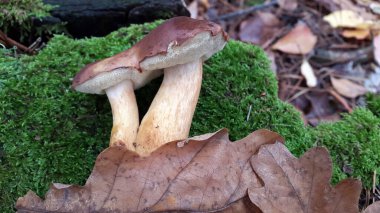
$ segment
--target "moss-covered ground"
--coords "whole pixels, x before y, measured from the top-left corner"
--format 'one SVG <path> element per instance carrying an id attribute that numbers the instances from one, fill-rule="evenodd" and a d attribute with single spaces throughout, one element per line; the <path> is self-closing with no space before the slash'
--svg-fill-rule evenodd
<path id="1" fill-rule="evenodd" d="M 44 50 L 35 56 L 11 57 L 13 51 L 3 50 L 0 55 L 0 212 L 13 212 L 13 206 L 17 198 L 32 189 L 42 197 L 52 182 L 83 184 L 91 171 L 95 159 L 99 152 L 107 146 L 112 123 L 112 117 L 109 104 L 105 96 L 88 95 L 73 91 L 70 87 L 73 76 L 86 64 L 112 55 L 128 48 L 156 26 L 158 22 L 152 24 L 136 25 L 121 29 L 103 38 L 96 38 L 75 40 L 62 36 L 55 36 Z M 204 66 L 204 79 L 200 96 L 191 131 L 191 136 L 215 131 L 226 126 L 230 131 L 230 139 L 235 140 L 240 139 L 256 129 L 265 128 L 278 132 L 285 138 L 288 147 L 297 157 L 313 146 L 322 145 L 328 148 L 333 158 L 334 166 L 333 182 L 337 183 L 341 179 L 349 176 L 361 178 L 368 189 L 371 185 L 373 170 L 380 171 L 380 138 L 379 97 L 370 96 L 368 109 L 356 109 L 352 115 L 346 115 L 342 121 L 323 124 L 316 128 L 305 127 L 298 112 L 291 106 L 277 99 L 277 83 L 274 74 L 270 71 L 268 61 L 261 48 L 231 40 L 223 51 L 212 57 Z M 156 79 L 148 86 L 136 92 L 141 114 L 146 110 L 162 79 Z"/>

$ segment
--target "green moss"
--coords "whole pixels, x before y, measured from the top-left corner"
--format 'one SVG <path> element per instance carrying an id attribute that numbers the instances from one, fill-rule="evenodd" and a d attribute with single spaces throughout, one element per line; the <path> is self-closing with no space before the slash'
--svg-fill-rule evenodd
<path id="1" fill-rule="evenodd" d="M 50 183 L 57 182 L 83 184 L 91 171 L 95 158 L 99 152 L 107 146 L 112 122 L 111 110 L 107 100 L 104 96 L 88 95 L 75 92 L 70 89 L 72 78 L 78 70 L 86 64 L 98 59 L 109 56 L 128 48 L 156 25 L 135 26 L 115 32 L 104 38 L 73 40 L 63 36 L 55 36 L 49 44 L 41 53 L 34 57 L 24 57 L 17 59 L 3 55 L 0 59 L 0 145 L 2 152 L 0 172 L 0 212 L 9 212 L 16 199 L 31 189 L 40 195 L 44 195 Z"/>
<path id="2" fill-rule="evenodd" d="M 305 143 L 310 140 L 310 138 L 301 120 L 298 112 L 291 106 L 280 101 L 277 97 L 277 82 L 274 74 L 270 71 L 269 64 L 264 52 L 259 48 L 236 41 L 230 41 L 223 51 L 217 54 L 207 61 L 204 67 L 205 70 L 201 93 L 193 121 L 191 134 L 196 135 L 217 130 L 224 127 L 230 129 L 230 136 L 232 140 L 240 139 L 255 130 L 262 128 L 266 128 L 278 132 L 284 136 L 290 146 L 300 142 Z M 247 120 L 250 106 L 252 107 L 248 121 Z"/>
<path id="3" fill-rule="evenodd" d="M 70 89 L 72 77 L 86 64 L 112 55 L 128 48 L 156 26 L 159 22 L 151 24 L 137 25 L 121 29 L 105 37 L 75 40 L 62 36 L 55 36 L 38 56 L 15 58 L 6 55 L 12 55 L 12 51 L 2 50 L 0 60 L 0 178 L 0 212 L 12 212 L 12 207 L 17 198 L 32 190 L 43 196 L 51 182 L 83 184 L 88 176 L 98 153 L 107 146 L 113 118 L 106 96 L 87 95 L 75 92 Z M 379 149 L 379 119 L 364 109 L 357 110 L 353 115 L 347 115 L 344 120 L 335 124 L 325 124 L 315 129 L 304 127 L 297 111 L 289 105 L 280 101 L 277 97 L 277 84 L 274 74 L 270 71 L 267 58 L 262 50 L 254 46 L 234 41 L 230 41 L 223 51 L 212 57 L 204 66 L 204 79 L 198 106 L 194 117 L 191 135 L 196 135 L 214 131 L 223 127 L 230 129 L 230 139 L 237 140 L 260 128 L 267 128 L 279 133 L 286 139 L 288 148 L 298 156 L 311 147 L 320 144 L 327 146 L 333 155 L 335 166 L 334 180 L 338 181 L 345 176 L 341 169 L 342 162 L 353 168 L 353 176 L 363 178 L 368 188 L 371 177 L 370 173 L 380 164 L 379 155 L 375 150 Z M 162 79 L 157 79 L 148 86 L 136 92 L 141 114 L 146 111 Z M 251 111 L 248 121 L 247 116 L 251 105 Z M 362 154 L 362 158 L 357 158 L 358 153 Z"/>
<path id="4" fill-rule="evenodd" d="M 42 0 L 12 0 L 10 1 L 0 1 L 0 29 L 7 33 L 8 29 L 11 28 L 18 29 L 21 36 L 23 38 L 31 31 L 32 27 L 32 18 L 36 18 L 40 19 L 49 15 L 49 11 L 54 7 L 44 4 Z"/>
<path id="5" fill-rule="evenodd" d="M 319 125 L 313 132 L 313 140 L 317 142 L 318 145 L 322 145 L 328 147 L 334 163 L 334 171 L 333 182 L 337 183 L 338 181 L 351 176 L 361 178 L 365 187 L 370 188 L 372 184 L 372 176 L 374 171 L 380 171 L 380 118 L 373 115 L 372 111 L 362 108 L 358 108 L 351 115 L 345 114 L 343 120 L 333 123 L 327 123 Z"/>
<path id="6" fill-rule="evenodd" d="M 368 94 L 367 97 L 367 108 L 371 110 L 374 114 L 375 115 L 379 117 L 380 117 L 380 96 L 378 93 L 377 95 L 373 94 Z"/>

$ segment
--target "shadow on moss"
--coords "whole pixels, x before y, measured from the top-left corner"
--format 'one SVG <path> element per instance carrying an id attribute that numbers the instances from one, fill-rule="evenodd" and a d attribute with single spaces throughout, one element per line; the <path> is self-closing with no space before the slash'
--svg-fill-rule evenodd
<path id="1" fill-rule="evenodd" d="M 17 59 L 2 54 L 0 58 L 0 162 L 0 212 L 11 212 L 16 198 L 23 195 L 30 189 L 43 196 L 51 182 L 83 184 L 91 171 L 95 159 L 99 152 L 107 146 L 113 118 L 106 96 L 87 95 L 75 92 L 70 89 L 72 77 L 86 64 L 102 58 L 110 56 L 128 48 L 156 26 L 159 22 L 151 24 L 137 25 L 121 29 L 103 38 L 97 38 L 74 40 L 58 35 L 53 38 L 45 49 L 36 56 Z M 367 109 L 358 109 L 351 115 L 346 115 L 344 120 L 333 124 L 324 124 L 315 129 L 304 126 L 298 112 L 291 106 L 277 99 L 277 82 L 274 75 L 270 70 L 268 60 L 261 48 L 231 40 L 223 51 L 217 54 L 204 64 L 204 80 L 190 135 L 196 135 L 215 131 L 226 126 L 230 131 L 231 139 L 236 140 L 244 137 L 256 129 L 265 128 L 278 132 L 286 139 L 288 148 L 296 155 L 300 155 L 312 146 L 323 145 L 330 149 L 334 162 L 334 184 L 346 176 L 348 171 L 352 176 L 363 178 L 366 187 L 370 187 L 373 169 L 379 169 L 380 155 L 376 150 L 380 150 L 380 120 Z M 141 115 L 146 111 L 162 79 L 157 79 L 146 87 L 136 92 Z"/>

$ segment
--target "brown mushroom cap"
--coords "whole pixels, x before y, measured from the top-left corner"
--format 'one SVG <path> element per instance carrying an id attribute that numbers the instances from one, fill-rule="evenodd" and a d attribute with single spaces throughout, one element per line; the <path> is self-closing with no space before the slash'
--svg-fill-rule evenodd
<path id="1" fill-rule="evenodd" d="M 223 30 L 219 25 L 205 20 L 197 20 L 186 17 L 176 17 L 168 20 L 153 30 L 140 41 L 131 48 L 114 56 L 89 64 L 80 71 L 75 77 L 72 84 L 73 88 L 81 92 L 103 94 L 105 89 L 122 81 L 128 79 L 133 80 L 135 89 L 141 87 L 155 77 L 161 73 L 152 70 L 156 70 L 180 64 L 187 63 L 197 58 L 201 58 L 205 60 L 213 54 L 223 48 L 228 38 L 227 34 Z"/>

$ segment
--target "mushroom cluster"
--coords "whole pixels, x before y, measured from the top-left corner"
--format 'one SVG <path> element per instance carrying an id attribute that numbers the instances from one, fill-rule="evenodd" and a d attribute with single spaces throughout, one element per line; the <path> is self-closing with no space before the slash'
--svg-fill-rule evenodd
<path id="1" fill-rule="evenodd" d="M 189 134 L 192 119 L 199 96 L 202 79 L 202 63 L 225 46 L 228 36 L 219 25 L 205 20 L 197 20 L 186 17 L 176 17 L 166 21 L 148 34 L 144 38 L 129 49 L 113 56 L 90 64 L 84 67 L 75 77 L 72 85 L 75 90 L 86 93 L 99 94 L 106 93 L 111 105 L 113 117 L 113 125 L 110 142 L 110 146 L 123 146 L 142 155 L 147 155 L 167 142 L 186 139 Z M 139 124 L 139 115 L 134 90 L 142 87 L 164 72 L 164 79 L 148 111 Z"/>

